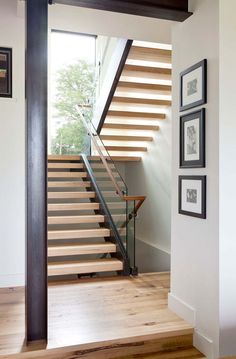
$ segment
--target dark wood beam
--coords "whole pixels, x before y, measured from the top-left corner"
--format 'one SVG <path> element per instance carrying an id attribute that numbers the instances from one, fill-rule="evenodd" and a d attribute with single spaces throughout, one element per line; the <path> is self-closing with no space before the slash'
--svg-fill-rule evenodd
<path id="1" fill-rule="evenodd" d="M 27 139 L 27 231 L 26 262 L 27 266 L 26 287 L 26 338 L 28 342 L 33 341 L 47 340 L 47 53 L 48 31 L 48 0 L 27 0 L 26 5 L 26 17 L 27 21 L 26 26 L 27 31 L 26 48 L 26 89 Z"/>
<path id="2" fill-rule="evenodd" d="M 55 3 L 67 5 L 77 6 L 96 9 L 129 14 L 162 19 L 177 21 L 183 21 L 193 13 L 188 12 L 188 0 L 122 0 L 49 0 L 49 3 Z"/>

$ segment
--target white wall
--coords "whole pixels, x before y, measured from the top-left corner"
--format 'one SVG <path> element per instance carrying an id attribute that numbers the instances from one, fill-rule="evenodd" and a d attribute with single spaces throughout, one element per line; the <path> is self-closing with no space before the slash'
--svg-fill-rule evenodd
<path id="1" fill-rule="evenodd" d="M 142 207 L 139 211 L 138 216 L 136 221 L 137 225 L 137 244 L 136 248 L 138 261 L 137 265 L 141 271 L 160 271 L 169 269 L 169 262 L 171 238 L 171 130 L 172 122 L 170 112 L 164 121 L 159 121 L 160 131 L 151 133 L 155 141 L 148 143 L 148 152 L 143 154 L 142 163 L 125 164 L 125 177 L 129 190 L 129 195 L 146 195 L 146 199 Z M 143 257 L 144 244 L 146 244 L 146 255 Z M 164 256 L 164 263 L 159 256 Z M 155 251 L 156 255 L 150 255 Z"/>
<path id="2" fill-rule="evenodd" d="M 172 21 L 162 20 L 130 15 L 98 10 L 69 6 L 55 4 L 49 7 L 49 26 L 55 29 L 59 29 L 67 31 L 72 31 L 98 35 L 102 35 L 116 37 L 150 41 L 157 41 L 165 43 L 169 43 L 171 38 L 171 29 Z"/>
<path id="3" fill-rule="evenodd" d="M 0 98 L 0 249 L 0 287 L 21 285 L 24 284 L 25 241 L 25 129 L 24 70 L 24 54 L 25 50 L 24 39 L 24 20 L 17 16 L 17 8 L 15 0 L 1 0 L 0 7 L 0 46 L 13 48 L 13 99 L 8 99 Z"/>
<path id="4" fill-rule="evenodd" d="M 217 357 L 218 348 L 219 314 L 219 194 L 219 68 L 219 0 L 190 0 L 190 9 L 195 13 L 184 22 L 173 26 L 172 38 L 173 54 L 173 88 L 172 171 L 172 204 L 171 267 L 172 274 L 171 287 L 171 294 L 169 300 L 170 307 L 195 325 L 197 330 L 194 343 L 210 357 Z M 206 168 L 196 169 L 179 169 L 179 73 L 204 58 L 208 59 L 208 99 L 206 107 Z M 205 220 L 178 214 L 178 175 L 207 175 L 207 219 Z"/>
<path id="5" fill-rule="evenodd" d="M 236 153 L 236 106 L 235 93 L 236 73 L 235 69 L 236 59 L 236 23 L 235 18 L 236 8 L 236 4 L 235 0 L 220 0 L 220 356 L 236 355 L 236 260 L 235 220 L 236 178 L 236 167 L 235 163 Z"/>

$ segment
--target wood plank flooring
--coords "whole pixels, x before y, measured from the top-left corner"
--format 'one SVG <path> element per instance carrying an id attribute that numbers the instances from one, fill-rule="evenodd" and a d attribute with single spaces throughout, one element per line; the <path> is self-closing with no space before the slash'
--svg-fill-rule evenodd
<path id="1" fill-rule="evenodd" d="M 193 328 L 184 321 L 178 317 L 167 308 L 167 296 L 169 289 L 169 273 L 154 273 L 152 274 L 142 274 L 135 278 L 127 277 L 86 279 L 76 280 L 58 285 L 52 282 L 49 286 L 49 340 L 46 348 L 38 346 L 26 347 L 24 341 L 24 288 L 13 289 L 9 288 L 0 290 L 0 358 L 8 358 L 8 354 L 14 354 L 21 353 L 21 355 L 15 355 L 11 358 L 53 358 L 64 359 L 69 358 L 100 359 L 117 358 L 126 355 L 126 359 L 132 359 L 132 355 L 136 354 L 135 358 L 147 358 L 152 359 L 157 357 L 153 353 L 159 351 L 160 358 L 181 358 L 181 356 L 165 356 L 162 352 L 163 348 L 175 345 L 182 349 L 183 358 L 201 358 L 201 354 L 191 347 Z M 144 354 L 149 347 L 150 356 L 137 356 Z M 186 350 L 190 350 L 188 356 Z"/>

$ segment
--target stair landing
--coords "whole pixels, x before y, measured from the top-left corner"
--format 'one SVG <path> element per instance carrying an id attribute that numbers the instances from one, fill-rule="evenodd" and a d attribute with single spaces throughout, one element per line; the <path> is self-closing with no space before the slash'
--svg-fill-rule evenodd
<path id="1" fill-rule="evenodd" d="M 193 348 L 192 343 L 193 328 L 183 320 L 178 317 L 167 308 L 167 296 L 169 289 L 169 273 L 153 273 L 140 275 L 134 278 L 110 277 L 111 278 L 82 279 L 59 284 L 55 282 L 49 284 L 49 338 L 47 347 L 38 345 L 26 348 L 24 342 L 24 288 L 0 290 L 0 317 L 5 319 L 0 321 L 0 358 L 10 358 L 9 354 L 18 354 L 11 357 L 20 359 L 33 358 L 41 359 L 46 358 L 55 359 L 61 358 L 65 359 L 74 358 L 92 359 L 119 358 L 148 358 L 152 359 L 158 357 L 167 359 L 174 358 L 203 358 L 203 355 Z"/>

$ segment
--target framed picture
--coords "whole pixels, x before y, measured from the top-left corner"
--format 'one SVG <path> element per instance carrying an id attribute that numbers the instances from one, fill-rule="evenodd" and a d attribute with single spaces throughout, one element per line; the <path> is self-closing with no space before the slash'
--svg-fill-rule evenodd
<path id="1" fill-rule="evenodd" d="M 196 168 L 205 167 L 205 108 L 195 112 L 189 113 L 180 117 L 180 168 Z"/>
<path id="2" fill-rule="evenodd" d="M 200 62 L 192 66 L 180 74 L 180 111 L 182 111 L 207 103 L 207 60 L 205 59 Z"/>
<path id="3" fill-rule="evenodd" d="M 0 47 L 0 97 L 12 97 L 12 49 L 8 48 Z"/>
<path id="4" fill-rule="evenodd" d="M 206 176 L 179 176 L 179 213 L 186 215 L 206 219 Z"/>

